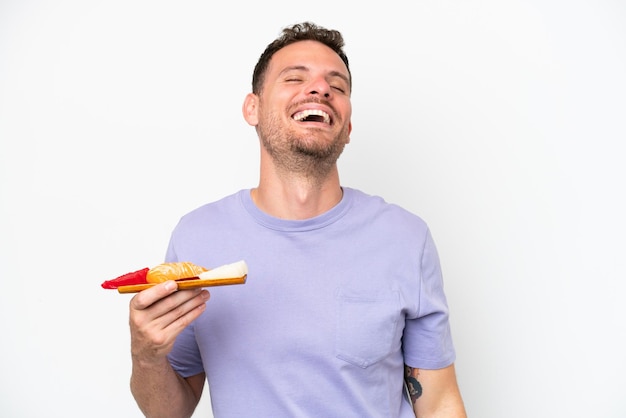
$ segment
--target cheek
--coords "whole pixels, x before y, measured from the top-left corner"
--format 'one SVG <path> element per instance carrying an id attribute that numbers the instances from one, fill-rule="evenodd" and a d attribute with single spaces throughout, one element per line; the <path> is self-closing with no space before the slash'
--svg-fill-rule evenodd
<path id="1" fill-rule="evenodd" d="M 289 117 L 290 106 L 293 102 L 293 95 L 286 92 L 270 92 L 265 96 L 260 104 L 259 115 L 259 119 L 268 117 L 272 117 L 274 119 L 278 118 Z"/>
<path id="2" fill-rule="evenodd" d="M 351 114 L 352 116 L 352 109 L 350 105 L 348 105 L 344 113 L 345 122 L 347 125 L 347 131 L 348 135 L 351 133 L 352 129 Z"/>
<path id="3" fill-rule="evenodd" d="M 352 109 L 351 102 L 349 98 L 346 98 L 345 101 L 339 104 L 338 107 L 340 109 L 345 121 L 349 123 L 351 122 Z"/>

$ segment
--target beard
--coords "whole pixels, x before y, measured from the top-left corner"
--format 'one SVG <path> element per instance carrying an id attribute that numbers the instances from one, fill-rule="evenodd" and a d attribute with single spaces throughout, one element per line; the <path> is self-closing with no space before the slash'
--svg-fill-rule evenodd
<path id="1" fill-rule="evenodd" d="M 280 119 L 275 115 L 270 114 L 257 126 L 262 145 L 271 157 L 279 170 L 304 176 L 313 179 L 323 179 L 334 167 L 349 140 L 349 130 L 347 125 L 329 142 L 322 142 L 317 137 L 315 129 L 310 129 L 304 134 L 298 134 L 292 130 L 282 127 Z"/>

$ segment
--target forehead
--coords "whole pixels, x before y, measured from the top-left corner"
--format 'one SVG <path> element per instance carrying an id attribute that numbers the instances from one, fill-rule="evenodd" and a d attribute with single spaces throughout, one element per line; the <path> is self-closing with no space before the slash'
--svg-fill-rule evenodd
<path id="1" fill-rule="evenodd" d="M 330 72 L 339 72 L 349 78 L 348 70 L 345 64 L 336 52 L 329 47 L 317 41 L 306 40 L 297 42 L 284 47 L 275 53 L 270 60 L 268 72 L 276 76 L 286 68 L 296 66 L 302 66 L 312 70 L 316 70 Z"/>

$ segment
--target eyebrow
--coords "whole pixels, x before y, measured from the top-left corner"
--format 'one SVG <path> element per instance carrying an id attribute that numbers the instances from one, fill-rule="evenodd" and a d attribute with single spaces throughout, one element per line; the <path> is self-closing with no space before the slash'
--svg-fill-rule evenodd
<path id="1" fill-rule="evenodd" d="M 303 65 L 295 65 L 293 66 L 289 66 L 280 71 L 279 75 L 282 75 L 287 72 L 297 70 L 306 71 L 310 71 L 309 68 Z M 339 71 L 332 71 L 328 73 L 332 77 L 336 77 L 340 78 L 346 82 L 346 83 L 350 84 L 350 80 L 349 79 L 346 75 Z"/>

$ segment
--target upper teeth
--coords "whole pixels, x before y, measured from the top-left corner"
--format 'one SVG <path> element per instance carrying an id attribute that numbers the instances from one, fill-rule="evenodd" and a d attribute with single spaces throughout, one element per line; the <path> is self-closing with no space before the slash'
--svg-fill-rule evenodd
<path id="1" fill-rule="evenodd" d="M 311 109 L 309 110 L 305 110 L 301 112 L 296 113 L 293 117 L 293 119 L 297 121 L 301 121 L 305 119 L 309 116 L 314 115 L 323 117 L 324 121 L 324 123 L 330 124 L 330 116 L 325 112 L 321 110 L 315 109 Z"/>

